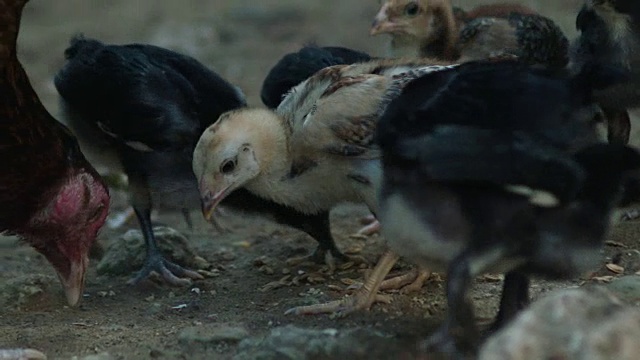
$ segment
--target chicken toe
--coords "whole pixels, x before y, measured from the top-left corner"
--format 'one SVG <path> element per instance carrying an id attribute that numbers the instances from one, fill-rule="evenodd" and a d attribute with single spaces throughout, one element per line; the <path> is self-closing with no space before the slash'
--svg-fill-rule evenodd
<path id="1" fill-rule="evenodd" d="M 431 272 L 424 269 L 415 268 L 410 271 L 402 275 L 390 279 L 384 280 L 380 286 L 380 290 L 386 290 L 399 289 L 402 294 L 407 294 L 421 290 L 427 280 L 429 279 Z"/>
<path id="2" fill-rule="evenodd" d="M 390 303 L 391 298 L 387 295 L 382 295 L 377 293 L 384 278 L 388 273 L 399 258 L 395 253 L 387 250 L 380 259 L 374 269 L 361 288 L 357 290 L 354 294 L 347 298 L 323 304 L 296 307 L 286 311 L 286 314 L 305 315 L 327 313 L 336 314 L 340 316 L 345 316 L 353 312 L 360 310 L 369 310 L 372 305 L 376 302 Z"/>
<path id="3" fill-rule="evenodd" d="M 161 254 L 158 253 L 147 257 L 146 263 L 134 278 L 128 281 L 128 285 L 134 285 L 147 278 L 154 272 L 160 275 L 163 280 L 172 285 L 177 286 L 188 286 L 192 283 L 191 279 L 195 280 L 204 279 L 204 277 L 198 273 L 192 270 L 186 269 L 165 259 Z"/>

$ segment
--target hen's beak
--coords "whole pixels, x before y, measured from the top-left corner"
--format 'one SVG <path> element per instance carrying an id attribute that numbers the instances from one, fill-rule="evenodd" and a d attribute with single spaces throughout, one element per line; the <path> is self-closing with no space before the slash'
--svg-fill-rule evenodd
<path id="1" fill-rule="evenodd" d="M 204 218 L 209 222 L 217 206 L 228 194 L 231 184 L 218 191 L 214 192 L 210 191 L 206 191 L 201 197 L 202 211 Z"/>
<path id="2" fill-rule="evenodd" d="M 85 276 L 89 261 L 88 256 L 82 256 L 80 260 L 71 262 L 69 272 L 66 277 L 62 273 L 58 272 L 58 276 L 64 288 L 64 289 L 69 306 L 73 306 L 77 305 L 83 294 Z"/>
<path id="3" fill-rule="evenodd" d="M 390 21 L 387 15 L 388 4 L 384 4 L 378 13 L 375 17 L 372 23 L 370 30 L 370 35 L 373 36 L 384 33 L 389 33 L 395 31 L 396 24 Z"/>

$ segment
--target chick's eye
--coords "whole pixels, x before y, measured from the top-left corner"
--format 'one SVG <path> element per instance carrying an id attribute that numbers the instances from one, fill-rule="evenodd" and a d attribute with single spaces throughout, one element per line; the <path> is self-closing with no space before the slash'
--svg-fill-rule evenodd
<path id="1" fill-rule="evenodd" d="M 220 171 L 224 174 L 232 173 L 231 172 L 235 170 L 236 165 L 236 161 L 234 160 L 228 159 L 230 160 L 226 160 L 221 164 L 220 169 Z"/>
<path id="2" fill-rule="evenodd" d="M 408 4 L 407 4 L 405 8 L 405 12 L 407 15 L 414 16 L 418 13 L 419 9 L 418 3 L 412 2 Z"/>

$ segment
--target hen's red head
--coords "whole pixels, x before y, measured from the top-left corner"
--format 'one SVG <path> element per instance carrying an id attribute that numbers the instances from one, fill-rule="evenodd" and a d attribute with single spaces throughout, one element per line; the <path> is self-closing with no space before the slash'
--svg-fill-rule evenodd
<path id="1" fill-rule="evenodd" d="M 99 175 L 82 169 L 74 169 L 61 186 L 57 187 L 49 202 L 40 213 L 33 217 L 24 236 L 36 250 L 45 256 L 55 269 L 65 289 L 67 299 L 70 305 L 76 305 L 82 294 L 86 269 L 88 265 L 88 254 L 96 239 L 98 232 L 105 222 L 108 212 L 110 199 L 107 189 Z"/>

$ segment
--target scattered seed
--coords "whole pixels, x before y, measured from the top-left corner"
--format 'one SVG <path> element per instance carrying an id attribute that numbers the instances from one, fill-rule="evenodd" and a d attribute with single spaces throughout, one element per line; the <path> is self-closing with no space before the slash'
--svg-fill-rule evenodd
<path id="1" fill-rule="evenodd" d="M 366 240 L 369 238 L 365 235 L 359 234 L 356 233 L 354 234 L 349 235 L 349 238 L 353 239 L 362 240 Z"/>
<path id="2" fill-rule="evenodd" d="M 624 273 L 624 268 L 621 266 L 613 263 L 609 263 L 604 266 L 610 271 L 617 274 L 620 274 Z"/>
<path id="3" fill-rule="evenodd" d="M 359 282 L 355 280 L 348 278 L 343 278 L 339 281 L 345 285 L 349 286 L 351 285 L 358 284 Z"/>
<path id="4" fill-rule="evenodd" d="M 172 309 L 180 310 L 186 308 L 187 308 L 187 304 L 178 304 L 180 305 L 173 306 Z"/>
<path id="5" fill-rule="evenodd" d="M 627 248 L 628 248 L 628 246 L 619 242 L 611 241 L 607 241 L 606 240 L 605 245 L 614 247 Z"/>
<path id="6" fill-rule="evenodd" d="M 248 240 L 244 240 L 242 241 L 238 241 L 231 244 L 234 246 L 244 248 L 248 248 L 252 246 L 251 242 L 247 241 Z"/>
<path id="7" fill-rule="evenodd" d="M 204 270 L 200 269 L 202 270 L 197 270 L 197 274 L 198 273 L 203 276 L 206 277 L 210 278 L 219 276 L 220 273 L 218 269 L 214 269 L 211 271 Z"/>
<path id="8" fill-rule="evenodd" d="M 344 289 L 339 286 L 331 284 L 327 285 L 327 287 L 329 290 L 338 291 L 344 291 L 342 290 Z"/>
<path id="9" fill-rule="evenodd" d="M 355 265 L 355 263 L 351 261 L 344 263 L 339 266 L 338 268 L 341 270 L 347 270 L 351 268 Z"/>
<path id="10" fill-rule="evenodd" d="M 611 282 L 614 278 L 613 276 L 600 276 L 596 277 L 593 277 L 591 280 L 599 282 L 607 283 Z"/>
<path id="11" fill-rule="evenodd" d="M 361 245 L 354 245 L 352 246 L 351 246 L 344 251 L 347 254 L 351 255 L 360 253 L 363 249 L 363 246 Z"/>

